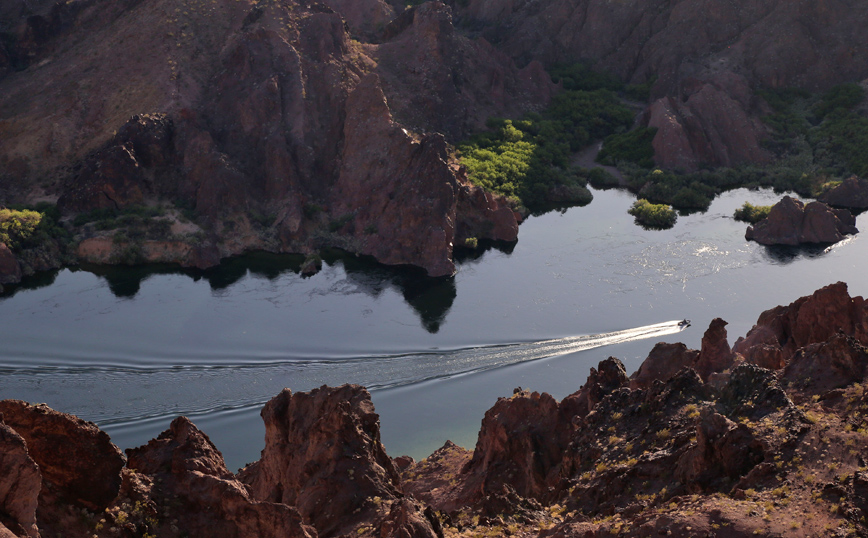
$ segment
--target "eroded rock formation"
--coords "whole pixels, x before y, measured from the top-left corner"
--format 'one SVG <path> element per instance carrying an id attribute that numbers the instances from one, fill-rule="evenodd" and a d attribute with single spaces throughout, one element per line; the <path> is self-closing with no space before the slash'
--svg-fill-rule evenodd
<path id="1" fill-rule="evenodd" d="M 766 245 L 789 245 L 793 246 L 808 243 L 835 243 L 844 239 L 845 235 L 858 233 L 853 215 L 847 209 L 834 209 L 821 202 L 811 202 L 807 204 L 785 195 L 782 200 L 773 206 L 767 218 L 747 228 L 745 238 Z"/>

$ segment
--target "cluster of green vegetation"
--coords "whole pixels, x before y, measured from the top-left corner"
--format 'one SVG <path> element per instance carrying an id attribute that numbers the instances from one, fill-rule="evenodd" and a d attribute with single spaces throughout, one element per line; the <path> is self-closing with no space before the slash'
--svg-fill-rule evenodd
<path id="1" fill-rule="evenodd" d="M 586 174 L 570 166 L 571 155 L 591 142 L 628 129 L 633 123 L 634 113 L 619 98 L 612 88 L 619 88 L 623 86 L 618 80 L 580 65 L 554 72 L 564 84 L 566 90 L 555 97 L 544 112 L 529 114 L 519 120 L 492 118 L 487 123 L 488 131 L 471 137 L 457 146 L 458 153 L 472 182 L 489 190 L 505 195 L 515 203 L 533 209 L 553 203 L 581 204 L 590 201 Z"/>
<path id="2" fill-rule="evenodd" d="M 60 213 L 56 206 L 47 202 L 42 202 L 32 206 L 11 206 L 7 208 L 0 209 L 0 242 L 5 243 L 11 250 L 16 251 L 38 247 L 53 241 L 65 242 L 69 235 L 66 229 L 59 223 Z"/>
<path id="3" fill-rule="evenodd" d="M 756 206 L 746 201 L 741 208 L 737 209 L 734 213 L 734 218 L 737 220 L 754 224 L 766 218 L 771 210 L 772 206 Z"/>
<path id="4" fill-rule="evenodd" d="M 73 220 L 74 226 L 79 227 L 89 223 L 94 223 L 95 228 L 99 230 L 108 230 L 139 223 L 143 220 L 165 215 L 165 211 L 162 207 L 133 205 L 122 209 L 108 208 L 96 209 L 78 214 Z"/>
<path id="5" fill-rule="evenodd" d="M 43 217 L 41 213 L 27 209 L 21 210 L 13 210 L 6 208 L 0 209 L 0 241 L 12 249 L 17 249 L 28 239 L 34 234 Z"/>
<path id="6" fill-rule="evenodd" d="M 670 206 L 663 204 L 653 204 L 645 199 L 638 199 L 627 212 L 635 217 L 636 221 L 644 227 L 654 229 L 667 229 L 673 227 L 677 219 L 677 214 Z"/>

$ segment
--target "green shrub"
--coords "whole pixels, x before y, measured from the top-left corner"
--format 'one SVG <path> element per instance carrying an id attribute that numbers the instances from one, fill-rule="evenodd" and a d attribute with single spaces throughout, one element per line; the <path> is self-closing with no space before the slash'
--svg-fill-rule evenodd
<path id="1" fill-rule="evenodd" d="M 19 210 L 4 208 L 0 210 L 0 242 L 6 244 L 10 249 L 15 250 L 20 249 L 33 234 L 35 233 L 43 218 L 43 214 L 39 212 L 27 209 Z"/>
<path id="2" fill-rule="evenodd" d="M 627 212 L 635 217 L 636 221 L 644 227 L 654 229 L 667 229 L 673 227 L 677 219 L 677 215 L 675 211 L 667 205 L 659 204 L 653 204 L 645 199 L 638 199 Z"/>
<path id="3" fill-rule="evenodd" d="M 757 206 L 753 205 L 746 201 L 741 208 L 737 209 L 734 213 L 735 220 L 737 220 L 754 224 L 767 217 L 770 211 L 772 206 Z"/>

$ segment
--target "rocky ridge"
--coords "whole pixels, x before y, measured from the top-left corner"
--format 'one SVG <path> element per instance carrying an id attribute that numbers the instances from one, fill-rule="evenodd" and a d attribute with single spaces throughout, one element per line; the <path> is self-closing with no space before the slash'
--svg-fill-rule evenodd
<path id="1" fill-rule="evenodd" d="M 496 535 L 553 537 L 693 535 L 748 536 L 864 535 L 868 495 L 864 448 L 868 427 L 866 376 L 868 369 L 868 310 L 862 297 L 850 297 L 842 282 L 761 314 L 754 328 L 730 348 L 723 320 L 713 319 L 698 351 L 660 343 L 631 378 L 617 358 L 603 360 L 580 389 L 559 402 L 547 394 L 518 389 L 510 398 L 500 398 L 483 419 L 476 447 L 472 452 L 448 442 L 424 461 L 388 457 L 379 438 L 379 422 L 366 389 L 350 385 L 295 394 L 285 389 L 262 409 L 267 435 L 261 459 L 235 474 L 227 470 L 219 451 L 187 418 L 179 417 L 157 438 L 122 455 L 95 426 L 63 413 L 13 400 L 0 401 L 0 536 L 226 536 L 334 536 L 425 537 Z"/>

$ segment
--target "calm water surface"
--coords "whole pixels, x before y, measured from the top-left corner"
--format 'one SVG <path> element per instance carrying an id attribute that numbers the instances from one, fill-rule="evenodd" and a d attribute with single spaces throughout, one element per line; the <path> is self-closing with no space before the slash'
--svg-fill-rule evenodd
<path id="1" fill-rule="evenodd" d="M 350 257 L 328 259 L 322 272 L 309 279 L 298 276 L 298 257 L 259 254 L 232 260 L 207 273 L 187 273 L 168 268 L 63 270 L 40 278 L 0 299 L 0 397 L 42 402 L 100 424 L 122 448 L 140 445 L 164 430 L 175 415 L 186 414 L 218 444 L 231 468 L 259 458 L 264 430 L 258 414 L 262 404 L 284 387 L 305 391 L 323 384 L 360 383 L 370 387 L 381 419 L 383 440 L 390 455 L 425 456 L 449 439 L 472 448 L 484 411 L 516 386 L 549 392 L 559 398 L 576 390 L 586 379 L 589 368 L 611 354 L 622 359 L 632 373 L 656 341 L 681 341 L 696 348 L 709 321 L 718 315 L 729 322 L 730 343 L 747 332 L 761 312 L 839 280 L 849 282 L 851 295 L 868 295 L 864 269 L 868 256 L 861 234 L 828 249 L 772 249 L 743 240 L 745 226 L 730 217 L 744 201 L 769 205 L 781 197 L 770 192 L 737 190 L 718 198 L 707 213 L 680 217 L 676 226 L 668 231 L 644 231 L 625 213 L 635 198 L 620 191 L 596 191 L 591 205 L 531 218 L 521 225 L 519 242 L 509 252 L 493 249 L 460 261 L 455 278 L 433 281 Z M 691 318 L 693 326 L 680 332 L 676 320 Z M 863 216 L 856 225 L 868 226 Z"/>

